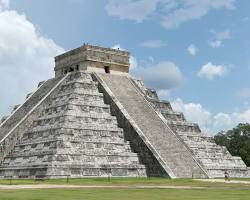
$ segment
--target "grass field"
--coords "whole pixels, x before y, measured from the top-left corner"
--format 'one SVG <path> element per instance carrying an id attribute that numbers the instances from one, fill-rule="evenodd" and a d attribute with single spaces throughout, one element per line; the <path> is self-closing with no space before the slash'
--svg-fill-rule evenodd
<path id="1" fill-rule="evenodd" d="M 189 179 L 178 179 L 174 180 L 159 178 L 152 178 L 148 179 L 144 178 L 112 178 L 110 183 L 107 178 L 97 178 L 95 179 L 70 179 L 68 184 L 65 179 L 60 179 L 40 181 L 28 180 L 12 180 L 12 185 L 31 184 L 55 184 L 59 185 L 63 184 L 78 185 L 82 185 L 125 186 L 131 186 L 131 189 L 119 189 L 115 188 L 101 189 L 36 189 L 14 190 L 0 190 L 0 200 L 44 200 L 42 199 L 51 200 L 78 200 L 82 199 L 87 200 L 98 199 L 107 200 L 111 199 L 120 200 L 162 200 L 166 199 L 175 200 L 196 200 L 215 200 L 219 199 L 234 200 L 250 200 L 250 185 L 246 184 L 215 183 L 197 181 Z M 136 189 L 132 187 L 138 185 L 152 185 L 181 186 L 204 187 L 199 189 L 192 188 L 188 189 Z M 0 184 L 5 185 L 9 184 L 9 180 L 0 180 Z"/>

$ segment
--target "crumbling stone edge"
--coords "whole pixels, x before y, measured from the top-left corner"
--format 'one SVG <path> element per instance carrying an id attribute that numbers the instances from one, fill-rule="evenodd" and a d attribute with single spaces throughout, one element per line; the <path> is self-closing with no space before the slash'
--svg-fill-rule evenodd
<path id="1" fill-rule="evenodd" d="M 12 133 L 25 121 L 27 117 L 35 111 L 38 106 L 42 104 L 47 97 L 67 78 L 69 74 L 65 75 L 67 76 L 62 77 L 60 81 L 41 99 L 23 118 L 4 136 L 0 142 L 0 150 L 1 148 L 0 157 L 0 163 L 1 163 L 5 156 L 9 154 L 9 153 L 13 148 L 16 143 L 17 143 L 21 136 L 22 135 L 14 135 L 13 137 Z"/>

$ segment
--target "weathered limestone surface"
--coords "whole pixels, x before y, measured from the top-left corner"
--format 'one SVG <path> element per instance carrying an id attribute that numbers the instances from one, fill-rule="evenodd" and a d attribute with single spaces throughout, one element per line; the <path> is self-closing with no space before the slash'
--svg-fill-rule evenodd
<path id="1" fill-rule="evenodd" d="M 78 48 L 72 50 L 56 57 L 55 58 L 55 71 L 56 77 L 63 75 L 67 73 L 75 70 L 86 71 L 90 71 L 105 72 L 105 67 L 108 67 L 111 73 L 129 73 L 129 52 L 113 49 L 100 47 L 87 44 L 85 44 Z"/>
<path id="2" fill-rule="evenodd" d="M 155 90 L 146 89 L 142 81 L 134 80 L 134 82 L 140 90 L 145 96 L 155 109 L 163 115 L 166 119 L 170 128 L 177 134 L 192 152 L 194 156 L 204 168 L 210 177 L 223 177 L 225 171 L 228 171 L 232 177 L 249 177 L 249 171 L 247 167 L 240 157 L 233 156 L 229 153 L 225 147 L 216 145 L 214 141 L 213 137 L 207 135 L 201 132 L 198 124 L 192 123 L 187 122 L 183 114 L 182 113 L 174 112 L 169 101 L 163 101 L 159 100 L 158 96 L 147 92 Z"/>
<path id="3" fill-rule="evenodd" d="M 109 74 L 98 74 L 121 104 L 143 133 L 151 148 L 155 150 L 161 158 L 160 161 L 164 169 L 168 172 L 171 177 L 206 177 L 205 173 L 200 166 L 193 157 L 192 153 L 188 150 L 184 144 L 172 131 L 164 122 L 155 111 L 153 107 L 149 104 L 142 94 L 137 89 L 130 78 L 126 76 L 113 75 Z"/>
<path id="4" fill-rule="evenodd" d="M 110 109 L 108 105 L 104 104 L 103 95 L 99 92 L 96 84 L 89 73 L 79 72 L 68 74 L 68 76 L 37 110 L 36 114 L 32 119 L 32 124 L 28 126 L 29 128 L 23 132 L 23 135 L 10 154 L 6 156 L 0 169 L 0 176 L 28 177 L 41 176 L 45 176 L 56 177 L 62 175 L 69 175 L 72 177 L 95 176 L 146 176 L 145 166 L 140 164 L 138 158 L 137 154 L 132 152 L 129 142 L 125 141 L 124 136 L 123 129 L 119 128 L 115 117 L 110 114 Z"/>

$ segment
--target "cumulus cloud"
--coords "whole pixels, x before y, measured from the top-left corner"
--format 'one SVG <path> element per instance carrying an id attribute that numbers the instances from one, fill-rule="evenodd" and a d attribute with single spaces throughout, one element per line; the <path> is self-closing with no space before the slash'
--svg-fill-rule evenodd
<path id="1" fill-rule="evenodd" d="M 201 104 L 197 103 L 184 103 L 183 100 L 178 98 L 171 103 L 174 110 L 179 112 L 183 112 L 188 121 L 193 122 L 197 122 L 200 126 L 203 132 L 211 134 L 211 133 L 215 134 L 223 130 L 225 131 L 231 129 L 240 123 L 250 123 L 250 108 L 246 110 L 241 112 L 225 113 L 220 112 L 218 113 L 213 114 L 202 106 Z"/>
<path id="2" fill-rule="evenodd" d="M 195 56 L 199 50 L 194 44 L 193 44 L 189 45 L 189 47 L 187 49 L 188 53 L 193 56 Z"/>
<path id="3" fill-rule="evenodd" d="M 209 126 L 211 122 L 211 113 L 205 109 L 203 107 L 201 104 L 193 103 L 187 103 L 185 104 L 182 99 L 179 98 L 175 100 L 171 104 L 174 110 L 179 112 L 183 112 L 188 121 L 198 123 L 204 131 L 209 131 Z"/>
<path id="4" fill-rule="evenodd" d="M 131 54 L 129 59 L 130 65 L 130 69 L 132 69 L 132 70 L 138 67 L 138 63 L 136 58 L 133 56 Z M 128 51 L 126 49 L 122 48 L 120 44 L 116 44 L 110 48 L 119 50 L 123 51 Z"/>
<path id="5" fill-rule="evenodd" d="M 181 0 L 183 1 L 179 1 L 179 4 L 175 3 L 177 4 L 175 9 L 169 11 L 164 17 L 163 22 L 162 20 L 162 25 L 167 28 L 175 28 L 179 26 L 181 24 L 188 21 L 192 20 L 196 20 L 208 14 L 210 10 L 223 8 L 226 9 L 233 9 L 235 0 L 202 0 L 198 1 L 194 0 Z M 165 1 L 168 2 L 172 2 L 170 1 Z"/>
<path id="6" fill-rule="evenodd" d="M 149 66 L 145 68 L 140 67 L 134 72 L 136 76 L 141 76 L 142 78 L 145 82 L 148 87 L 150 87 L 154 88 L 158 90 L 167 90 L 172 89 L 177 87 L 182 83 L 183 79 L 182 73 L 181 72 L 178 66 L 176 66 L 173 62 L 165 61 L 152 66 Z"/>
<path id="7" fill-rule="evenodd" d="M 153 65 L 152 62 L 154 62 L 154 58 L 151 56 L 148 58 L 151 64 L 147 63 L 148 66 L 144 68 L 139 66 L 136 58 L 132 56 L 130 56 L 130 69 L 132 69 L 132 75 L 142 78 L 145 82 L 148 88 L 149 87 L 154 88 L 158 90 L 161 94 L 164 94 L 164 96 L 168 96 L 170 91 L 169 90 L 177 87 L 182 83 L 183 79 L 182 73 L 181 72 L 178 66 L 176 66 L 173 62 L 165 61 L 161 62 L 157 64 Z M 116 44 L 110 48 L 123 50 L 127 51 L 119 44 Z"/>
<path id="8" fill-rule="evenodd" d="M 227 30 L 221 32 L 217 32 L 213 30 L 210 32 L 213 34 L 213 38 L 212 39 L 208 41 L 209 45 L 213 48 L 217 48 L 223 46 L 223 42 L 226 40 L 232 39 L 231 38 L 231 32 L 228 28 Z"/>
<path id="9" fill-rule="evenodd" d="M 0 0 L 0 11 L 5 10 L 3 9 L 9 8 L 9 0 Z"/>
<path id="10" fill-rule="evenodd" d="M 53 76 L 54 56 L 55 56 L 65 51 L 52 40 L 39 34 L 35 27 L 31 22 L 27 20 L 24 14 L 20 15 L 16 11 L 10 10 L 2 10 L 0 13 L 0 72 L 1 76 L 0 83 L 1 84 L 0 91 L 0 99 L 1 105 L 0 110 L 0 114 L 6 114 L 10 111 L 11 105 L 22 103 L 26 94 L 34 90 L 38 82 L 49 78 Z M 6 9 L 9 1 L 1 0 L 1 6 L 4 5 Z"/>
<path id="11" fill-rule="evenodd" d="M 235 0 L 182 0 L 178 1 L 174 0 L 122 0 L 124 1 L 116 0 L 109 0 L 105 8 L 108 14 L 108 15 L 118 17 L 121 19 L 134 20 L 132 21 L 140 22 L 151 17 L 157 18 L 157 19 L 165 28 L 169 29 L 178 27 L 181 24 L 188 21 L 193 20 L 199 19 L 204 16 L 208 14 L 210 10 L 217 9 L 233 9 L 234 7 Z"/>
<path id="12" fill-rule="evenodd" d="M 107 5 L 105 6 L 106 12 L 107 10 L 108 15 L 112 16 L 116 16 L 120 18 L 120 19 L 124 19 L 133 20 L 139 23 L 143 21 L 146 18 L 155 12 L 158 1 L 159 0 L 140 0 L 136 1 L 130 0 L 122 0 L 124 1 L 116 0 L 109 0 Z"/>
<path id="13" fill-rule="evenodd" d="M 224 65 L 215 65 L 210 62 L 202 66 L 200 70 L 197 75 L 201 78 L 207 78 L 208 80 L 212 80 L 216 77 L 220 77 L 225 76 L 229 69 L 229 67 Z"/>
<path id="14" fill-rule="evenodd" d="M 158 48 L 163 47 L 167 45 L 167 43 L 161 40 L 148 40 L 146 41 L 145 41 L 139 44 L 139 45 L 143 47 L 154 48 Z"/>

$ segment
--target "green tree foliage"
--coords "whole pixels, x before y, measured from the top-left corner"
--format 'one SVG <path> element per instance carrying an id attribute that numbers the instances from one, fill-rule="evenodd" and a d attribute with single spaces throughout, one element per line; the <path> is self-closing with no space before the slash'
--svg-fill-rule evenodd
<path id="1" fill-rule="evenodd" d="M 246 164 L 248 166 L 250 166 L 250 124 L 246 123 L 247 124 L 240 124 L 231 130 L 230 130 L 226 132 L 220 132 L 214 137 L 215 139 L 216 144 L 223 146 L 226 146 L 230 153 L 234 156 L 240 156 Z"/>

